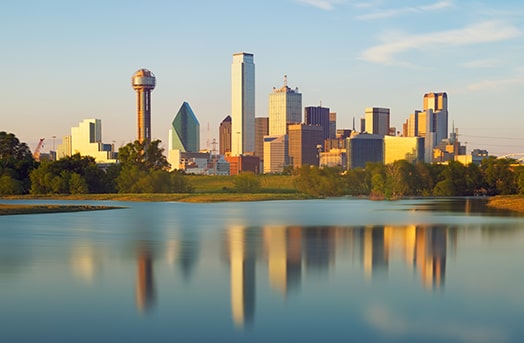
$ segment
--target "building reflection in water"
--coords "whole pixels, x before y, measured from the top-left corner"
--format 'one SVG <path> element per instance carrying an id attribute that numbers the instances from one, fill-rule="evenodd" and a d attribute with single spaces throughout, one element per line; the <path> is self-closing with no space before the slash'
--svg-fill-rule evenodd
<path id="1" fill-rule="evenodd" d="M 233 320 L 236 326 L 241 327 L 247 324 L 251 324 L 254 318 L 255 306 L 255 265 L 256 259 L 255 252 L 248 237 L 249 231 L 243 227 L 233 227 L 228 230 L 227 242 L 228 246 L 230 269 L 231 295 L 231 307 Z"/>
<path id="2" fill-rule="evenodd" d="M 416 242 L 414 263 L 416 267 L 421 273 L 422 283 L 425 287 L 431 289 L 439 288 L 444 285 L 445 276 L 447 244 L 447 228 L 441 227 L 417 227 L 416 232 Z"/>
<path id="3" fill-rule="evenodd" d="M 155 301 L 155 290 L 153 270 L 153 252 L 151 247 L 146 242 L 139 242 L 137 248 L 136 254 L 137 262 L 136 287 L 136 303 L 137 309 L 141 312 L 145 312 L 150 309 L 151 309 Z"/>
<path id="4" fill-rule="evenodd" d="M 267 257 L 269 278 L 271 287 L 286 296 L 289 290 L 298 288 L 301 277 L 302 255 L 302 228 L 298 227 L 265 227 L 263 231 L 264 246 Z"/>

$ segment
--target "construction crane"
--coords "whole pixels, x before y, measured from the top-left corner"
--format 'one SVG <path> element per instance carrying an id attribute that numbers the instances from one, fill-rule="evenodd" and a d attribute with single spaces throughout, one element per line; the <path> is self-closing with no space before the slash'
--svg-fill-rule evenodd
<path id="1" fill-rule="evenodd" d="M 40 161 L 40 151 L 44 144 L 44 139 L 46 138 L 41 138 L 33 154 L 33 158 L 37 161 Z"/>

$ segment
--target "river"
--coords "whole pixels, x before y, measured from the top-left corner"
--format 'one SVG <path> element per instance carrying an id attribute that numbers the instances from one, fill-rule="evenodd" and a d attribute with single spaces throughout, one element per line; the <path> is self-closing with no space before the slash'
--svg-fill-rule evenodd
<path id="1" fill-rule="evenodd" d="M 173 202 L 49 201 L 45 203 L 125 206 L 125 209 L 89 212 L 0 216 L 0 342 L 180 341 L 192 342 L 521 342 L 524 338 L 524 216 L 486 209 L 482 199 L 468 198 L 417 199 L 393 201 L 375 201 L 342 198 L 316 200 L 194 204 Z M 41 203 L 45 201 L 2 201 L 10 203 Z"/>

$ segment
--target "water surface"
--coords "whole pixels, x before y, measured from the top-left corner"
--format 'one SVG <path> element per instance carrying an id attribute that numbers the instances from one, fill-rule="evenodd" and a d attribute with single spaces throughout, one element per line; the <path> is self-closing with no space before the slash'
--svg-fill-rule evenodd
<path id="1" fill-rule="evenodd" d="M 187 341 L 420 342 L 522 342 L 524 338 L 524 217 L 486 209 L 481 201 L 470 199 L 419 199 L 388 202 L 347 199 L 198 204 L 178 203 L 95 202 L 81 201 L 56 203 L 106 204 L 127 207 L 121 210 L 0 217 L 0 342 L 27 341 L 79 342 L 106 341 Z"/>

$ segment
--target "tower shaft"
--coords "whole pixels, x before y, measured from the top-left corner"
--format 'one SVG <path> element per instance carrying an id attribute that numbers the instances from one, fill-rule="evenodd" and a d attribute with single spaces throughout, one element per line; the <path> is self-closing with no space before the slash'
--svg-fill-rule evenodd
<path id="1" fill-rule="evenodd" d="M 137 92 L 137 138 L 140 143 L 145 141 L 150 142 L 151 140 L 151 110 L 150 106 L 151 102 L 151 91 L 148 89 L 138 89 Z"/>

